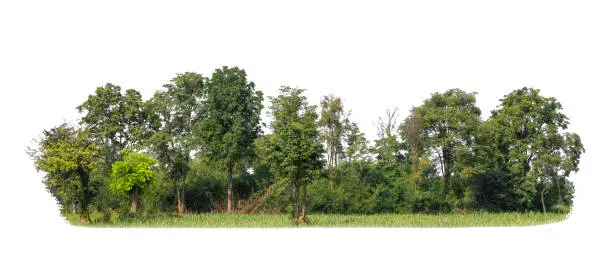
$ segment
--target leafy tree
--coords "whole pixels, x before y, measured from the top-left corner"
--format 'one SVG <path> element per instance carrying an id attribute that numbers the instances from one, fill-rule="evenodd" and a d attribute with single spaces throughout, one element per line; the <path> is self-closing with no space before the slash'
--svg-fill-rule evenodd
<path id="1" fill-rule="evenodd" d="M 539 201 L 542 211 L 546 212 L 545 195 L 548 185 L 556 186 L 559 203 L 563 202 L 561 189 L 574 190 L 568 184 L 567 178 L 573 172 L 577 172 L 580 157 L 584 150 L 579 135 L 572 133 L 560 133 L 566 129 L 569 122 L 568 118 L 561 112 L 562 108 L 561 104 L 553 97 L 544 97 L 539 94 L 540 90 L 531 88 L 523 88 L 514 91 L 507 95 L 501 100 L 501 105 L 493 111 L 491 117 L 486 123 L 487 128 L 483 134 L 483 139 L 489 147 L 491 166 L 508 174 L 509 178 L 513 180 L 509 187 L 517 190 L 520 195 L 520 203 L 523 208 Z"/>
<path id="2" fill-rule="evenodd" d="M 131 193 L 131 205 L 130 209 L 133 214 L 138 214 L 137 205 L 138 198 L 137 196 L 139 191 L 142 193 L 148 186 L 152 184 L 155 178 L 155 175 L 152 169 L 157 162 L 157 160 L 143 153 L 136 153 L 123 150 L 123 160 L 115 162 L 112 166 L 111 182 L 110 187 L 112 190 L 118 193 Z"/>
<path id="3" fill-rule="evenodd" d="M 476 105 L 475 93 L 467 93 L 458 89 L 452 89 L 442 93 L 435 93 L 420 106 L 413 108 L 413 115 L 418 118 L 421 126 L 422 142 L 429 155 L 434 156 L 437 160 L 444 180 L 443 191 L 443 195 L 447 196 L 451 189 L 451 178 L 459 175 L 459 173 L 463 168 L 458 165 L 457 161 L 459 152 L 466 153 L 472 153 L 476 130 L 479 127 L 481 111 Z"/>
<path id="4" fill-rule="evenodd" d="M 204 89 L 207 97 L 202 108 L 206 117 L 197 130 L 202 142 L 203 153 L 213 160 L 222 164 L 227 174 L 228 183 L 227 190 L 227 208 L 229 213 L 232 209 L 232 175 L 236 166 L 241 160 L 254 158 L 254 141 L 261 134 L 260 121 L 260 113 L 263 107 L 262 102 L 263 98 L 261 92 L 255 90 L 255 83 L 247 81 L 246 72 L 238 67 L 229 68 L 225 66 L 220 69 L 216 69 L 211 78 L 206 80 Z"/>
<path id="5" fill-rule="evenodd" d="M 327 163 L 329 171 L 329 181 L 334 183 L 334 169 L 338 164 L 338 162 L 344 153 L 344 149 L 342 143 L 342 138 L 344 134 L 345 124 L 344 126 L 346 116 L 344 114 L 344 109 L 342 99 L 333 95 L 326 95 L 321 101 L 321 117 L 319 121 L 322 131 L 322 137 L 325 142 L 327 153 Z"/>
<path id="6" fill-rule="evenodd" d="M 415 184 L 418 184 L 421 176 L 421 171 L 426 167 L 427 163 L 423 157 L 424 151 L 422 137 L 422 132 L 421 123 L 419 117 L 414 112 L 408 117 L 405 120 L 400 127 L 401 135 L 407 145 L 410 152 L 410 157 L 412 172 L 412 176 Z"/>
<path id="7" fill-rule="evenodd" d="M 187 72 L 174 77 L 169 84 L 165 84 L 166 91 L 157 91 L 152 98 L 146 102 L 145 109 L 148 120 L 155 132 L 147 141 L 150 149 L 153 154 L 160 162 L 161 167 L 165 174 L 174 183 L 176 194 L 177 210 L 180 215 L 185 211 L 185 182 L 190 169 L 191 154 L 196 148 L 193 133 L 197 125 L 202 123 L 205 111 L 200 110 L 199 106 L 204 99 L 204 78 L 199 73 Z"/>
<path id="8" fill-rule="evenodd" d="M 86 114 L 80 119 L 85 128 L 102 148 L 107 163 L 111 164 L 121 157 L 120 151 L 125 148 L 133 147 L 147 135 L 151 133 L 146 124 L 141 94 L 137 91 L 133 89 L 128 89 L 122 95 L 121 87 L 108 83 L 103 87 L 98 87 L 94 95 L 89 95 L 88 99 L 84 103 L 77 107 L 78 111 Z"/>
<path id="9" fill-rule="evenodd" d="M 45 176 L 44 183 L 47 188 L 55 197 L 62 206 L 73 204 L 73 214 L 78 204 L 80 215 L 89 221 L 89 206 L 94 194 L 94 188 L 90 181 L 90 172 L 98 160 L 97 157 L 98 152 L 95 144 L 87 135 L 84 131 L 65 123 L 52 129 L 43 131 L 43 137 L 39 142 L 39 148 L 30 150 L 30 155 L 35 162 L 36 170 L 46 172 Z"/>
<path id="10" fill-rule="evenodd" d="M 323 147 L 319 140 L 319 135 L 317 129 L 317 119 L 316 106 L 309 106 L 303 94 L 304 89 L 281 87 L 279 96 L 271 98 L 271 110 L 273 118 L 271 125 L 273 132 L 270 138 L 270 147 L 269 154 L 271 170 L 275 176 L 291 185 L 293 206 L 293 218 L 304 220 L 306 216 L 307 198 L 306 187 L 308 183 L 317 177 L 323 164 L 321 159 L 323 151 Z"/>
<path id="11" fill-rule="evenodd" d="M 375 142 L 375 146 L 373 150 L 377 155 L 378 160 L 387 165 L 396 164 L 401 159 L 400 154 L 401 146 L 397 138 L 397 127 L 398 109 L 396 108 L 393 110 L 387 109 L 385 112 L 385 118 L 379 117 L 377 122 L 378 134 L 378 139 L 373 142 Z"/>
<path id="12" fill-rule="evenodd" d="M 345 155 L 349 163 L 356 161 L 361 160 L 367 157 L 368 151 L 368 141 L 365 137 L 365 133 L 361 132 L 357 124 L 352 122 L 347 122 L 345 135 L 344 140 L 346 145 Z"/>

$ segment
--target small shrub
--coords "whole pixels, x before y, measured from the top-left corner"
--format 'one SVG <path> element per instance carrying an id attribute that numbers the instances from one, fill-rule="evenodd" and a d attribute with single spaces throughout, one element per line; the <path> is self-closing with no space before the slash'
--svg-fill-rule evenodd
<path id="1" fill-rule="evenodd" d="M 553 205 L 550 209 L 550 212 L 555 213 L 567 214 L 570 213 L 571 209 L 569 206 L 561 204 L 555 204 L 557 205 Z"/>

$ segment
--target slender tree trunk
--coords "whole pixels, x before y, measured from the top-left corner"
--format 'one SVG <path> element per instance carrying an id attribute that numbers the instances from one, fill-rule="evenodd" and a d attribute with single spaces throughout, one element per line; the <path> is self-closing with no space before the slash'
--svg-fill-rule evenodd
<path id="1" fill-rule="evenodd" d="M 559 205 L 563 204 L 561 192 L 560 183 L 558 179 L 555 181 L 557 181 L 558 193 L 558 204 L 561 204 Z"/>
<path id="2" fill-rule="evenodd" d="M 135 215 L 137 215 L 137 191 L 138 189 L 134 187 L 131 192 L 131 199 L 132 199 L 131 203 L 131 207 L 130 211 Z"/>
<path id="3" fill-rule="evenodd" d="M 177 186 L 177 211 L 180 216 L 181 213 L 182 215 L 184 211 L 183 196 L 181 190 L 181 186 Z"/>
<path id="4" fill-rule="evenodd" d="M 293 219 L 297 220 L 299 216 L 299 201 L 300 203 L 299 194 L 298 185 L 297 183 L 293 183 L 292 190 L 293 202 L 294 206 Z"/>
<path id="5" fill-rule="evenodd" d="M 418 159 L 416 150 L 413 149 L 412 152 L 412 170 L 415 185 L 419 183 L 419 162 L 419 157 Z"/>
<path id="6" fill-rule="evenodd" d="M 181 212 L 184 213 L 185 213 L 185 207 L 186 209 L 185 202 L 185 187 L 183 183 L 183 187 L 182 185 L 180 196 L 181 200 Z"/>
<path id="7" fill-rule="evenodd" d="M 306 220 L 306 216 L 307 210 L 306 211 L 307 205 L 307 195 L 306 184 L 303 184 L 302 189 L 302 198 L 301 196 L 302 204 L 302 220 L 304 221 Z"/>
<path id="8" fill-rule="evenodd" d="M 443 157 L 444 167 L 443 171 L 444 183 L 443 190 L 444 198 L 445 196 L 446 198 L 450 191 L 450 179 L 451 181 L 450 175 L 451 177 L 450 170 L 450 159 L 451 157 L 448 151 L 449 150 L 443 149 Z"/>
<path id="9" fill-rule="evenodd" d="M 543 211 L 543 213 L 546 213 L 546 208 L 544 199 L 545 185 L 542 190 L 541 195 L 540 197 Z"/>
<path id="10" fill-rule="evenodd" d="M 228 213 L 232 211 L 232 170 L 234 169 L 230 168 L 228 170 L 228 177 L 227 196 L 227 211 Z"/>

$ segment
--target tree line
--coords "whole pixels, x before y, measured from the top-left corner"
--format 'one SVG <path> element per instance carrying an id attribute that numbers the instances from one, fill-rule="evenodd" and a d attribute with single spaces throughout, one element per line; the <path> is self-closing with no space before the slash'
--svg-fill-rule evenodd
<path id="1" fill-rule="evenodd" d="M 378 213 L 441 213 L 455 211 L 517 211 L 568 212 L 572 204 L 574 185 L 567 177 L 577 169 L 584 149 L 578 134 L 566 132 L 569 121 L 555 97 L 543 97 L 538 89 L 522 88 L 505 95 L 487 120 L 481 120 L 481 111 L 476 104 L 476 93 L 454 89 L 434 93 L 419 106 L 413 107 L 406 118 L 401 119 L 397 109 L 389 109 L 377 120 L 377 139 L 369 142 L 345 109 L 343 98 L 332 95 L 323 96 L 318 105 L 309 104 L 303 89 L 283 86 L 270 100 L 268 111 L 271 122 L 261 122 L 264 96 L 241 68 L 223 66 L 208 77 L 192 72 L 179 74 L 148 100 L 144 100 L 139 92 L 108 83 L 99 88 L 77 107 L 82 116 L 78 124 L 65 123 L 43 131 L 35 147 L 28 150 L 37 170 L 45 172 L 43 183 L 60 205 L 62 213 L 79 214 L 88 221 L 92 212 L 100 213 L 104 222 L 115 216 L 137 216 L 168 213 L 209 212 L 288 213 L 296 220 L 304 221 L 308 212 L 369 214 Z"/>

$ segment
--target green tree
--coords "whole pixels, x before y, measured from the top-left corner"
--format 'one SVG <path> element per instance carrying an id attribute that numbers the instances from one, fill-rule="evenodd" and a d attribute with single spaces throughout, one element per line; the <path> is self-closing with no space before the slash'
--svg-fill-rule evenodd
<path id="1" fill-rule="evenodd" d="M 341 159 L 344 152 L 342 141 L 345 131 L 345 117 L 342 99 L 333 95 L 326 95 L 321 101 L 321 116 L 319 122 L 322 132 L 322 137 L 325 142 L 327 153 L 327 164 L 329 171 L 329 182 L 335 182 L 334 175 L 334 169 L 338 164 L 339 159 Z"/>
<path id="2" fill-rule="evenodd" d="M 94 188 L 90 181 L 90 172 L 98 160 L 96 144 L 90 139 L 84 131 L 65 123 L 52 129 L 43 131 L 43 137 L 39 142 L 38 149 L 30 149 L 30 155 L 35 162 L 36 170 L 46 172 L 45 176 L 44 183 L 47 188 L 63 207 L 73 205 L 73 214 L 78 206 L 81 216 L 89 219 L 89 205 L 94 195 Z"/>
<path id="3" fill-rule="evenodd" d="M 422 170 L 426 164 L 423 157 L 424 152 L 422 137 L 422 132 L 421 123 L 419 117 L 413 112 L 410 116 L 406 118 L 404 122 L 400 126 L 400 130 L 401 136 L 405 142 L 410 153 L 411 170 L 413 179 L 416 185 L 418 184 L 420 179 Z"/>
<path id="4" fill-rule="evenodd" d="M 269 151 L 271 171 L 278 178 L 291 185 L 293 207 L 292 214 L 294 219 L 305 220 L 306 214 L 307 198 L 306 187 L 308 183 L 318 176 L 323 165 L 322 161 L 323 147 L 319 140 L 317 125 L 317 119 L 316 106 L 309 106 L 303 94 L 304 89 L 281 87 L 279 96 L 271 98 L 271 112 L 273 119 L 271 125 L 273 132 L 269 139 L 270 147 Z"/>
<path id="5" fill-rule="evenodd" d="M 204 100 L 202 108 L 206 117 L 197 130 L 202 144 L 202 151 L 208 158 L 222 164 L 227 173 L 228 184 L 227 189 L 227 209 L 230 213 L 232 209 L 232 175 L 236 166 L 241 160 L 254 158 L 254 141 L 261 134 L 260 121 L 260 114 L 263 107 L 262 102 L 263 98 L 261 92 L 255 90 L 255 83 L 247 81 L 247 76 L 245 71 L 237 67 L 229 68 L 225 66 L 220 69 L 216 69 L 211 78 L 205 81 L 206 100 Z"/>
<path id="6" fill-rule="evenodd" d="M 137 153 L 123 150 L 123 160 L 115 162 L 112 166 L 111 182 L 110 187 L 112 190 L 118 193 L 131 193 L 131 204 L 130 211 L 136 215 L 138 214 L 137 205 L 138 198 L 137 196 L 139 191 L 142 193 L 146 188 L 154 182 L 155 175 L 152 169 L 157 162 L 157 160 L 143 153 Z"/>
<path id="7" fill-rule="evenodd" d="M 178 75 L 165 85 L 166 91 L 157 91 L 152 98 L 146 102 L 145 111 L 151 125 L 155 132 L 147 141 L 149 148 L 155 157 L 160 161 L 160 165 L 165 174 L 174 184 L 176 193 L 177 209 L 178 213 L 183 214 L 185 207 L 185 181 L 190 168 L 191 153 L 196 150 L 193 132 L 196 127 L 204 118 L 205 111 L 200 110 L 199 106 L 204 99 L 204 78 L 199 73 L 188 72 Z"/>
<path id="8" fill-rule="evenodd" d="M 345 155 L 349 164 L 353 161 L 357 161 L 366 158 L 368 151 L 368 141 L 365 137 L 365 133 L 361 132 L 357 124 L 353 122 L 347 121 L 345 134 L 344 139 L 346 146 Z"/>
<path id="9" fill-rule="evenodd" d="M 397 138 L 397 130 L 398 132 L 397 120 L 399 116 L 397 107 L 393 110 L 387 109 L 385 112 L 385 117 L 379 117 L 377 123 L 377 131 L 378 139 L 374 141 L 375 145 L 372 151 L 377 155 L 377 159 L 382 163 L 387 165 L 396 164 L 400 159 L 400 154 L 401 146 Z"/>
<path id="10" fill-rule="evenodd" d="M 81 113 L 85 112 L 80 122 L 102 148 L 106 163 L 111 164 L 115 161 L 121 158 L 120 150 L 126 148 L 132 147 L 151 133 L 146 123 L 141 94 L 137 91 L 133 89 L 127 89 L 123 95 L 121 87 L 108 83 L 103 87 L 98 87 L 93 95 L 89 95 L 88 100 L 76 108 Z"/>
<path id="11" fill-rule="evenodd" d="M 573 187 L 565 186 L 572 183 L 566 180 L 572 172 L 577 172 L 580 157 L 584 150 L 579 135 L 572 133 L 562 133 L 567 127 L 570 120 L 561 112 L 562 108 L 561 104 L 553 97 L 544 97 L 540 95 L 540 90 L 531 88 L 523 88 L 514 91 L 504 97 L 498 107 L 487 121 L 483 139 L 489 147 L 491 166 L 508 174 L 509 178 L 513 180 L 509 187 L 519 191 L 520 204 L 524 208 L 539 201 L 542 211 L 546 212 L 545 195 L 550 186 L 556 186 L 559 204 L 563 202 L 562 189 L 573 191 Z"/>
<path id="12" fill-rule="evenodd" d="M 472 153 L 476 130 L 480 123 L 480 117 L 481 111 L 476 105 L 475 93 L 467 93 L 458 89 L 452 89 L 442 93 L 435 93 L 420 106 L 413 108 L 412 112 L 414 116 L 418 117 L 421 126 L 422 142 L 429 155 L 433 156 L 437 159 L 444 182 L 443 189 L 443 194 L 446 198 L 451 189 L 451 178 L 457 176 L 463 168 L 459 166 L 457 162 L 459 153 Z"/>

